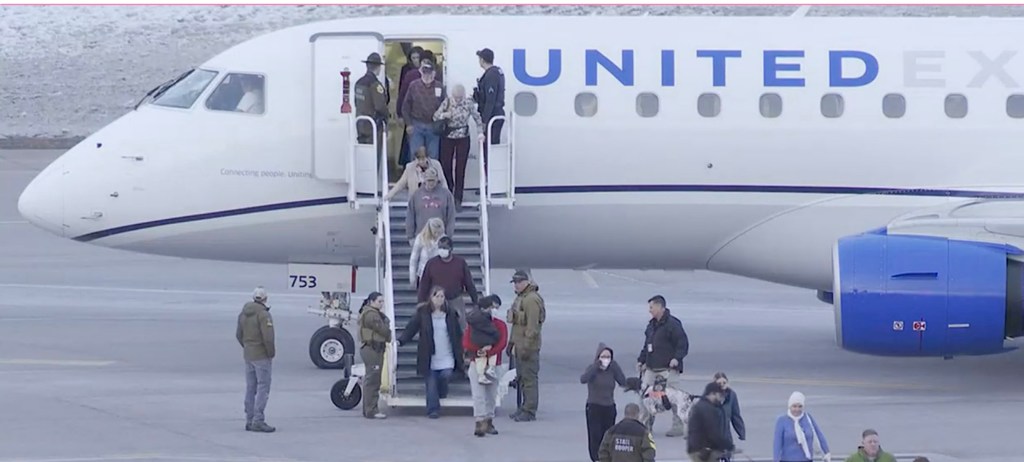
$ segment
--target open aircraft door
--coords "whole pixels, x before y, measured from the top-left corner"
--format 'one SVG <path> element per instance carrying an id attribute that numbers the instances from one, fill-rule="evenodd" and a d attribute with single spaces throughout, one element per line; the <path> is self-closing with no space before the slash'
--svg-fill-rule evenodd
<path id="1" fill-rule="evenodd" d="M 311 125 L 312 137 L 313 174 L 316 179 L 349 183 L 350 201 L 356 203 L 354 195 L 375 195 L 378 186 L 377 169 L 377 138 L 370 144 L 361 145 L 356 142 L 354 95 L 355 82 L 366 73 L 366 66 L 363 62 L 372 52 L 380 53 L 383 57 L 384 38 L 381 34 L 373 32 L 340 32 L 336 33 L 317 33 L 310 37 L 312 60 L 312 121 Z M 375 126 L 376 131 L 381 132 L 385 127 Z"/>

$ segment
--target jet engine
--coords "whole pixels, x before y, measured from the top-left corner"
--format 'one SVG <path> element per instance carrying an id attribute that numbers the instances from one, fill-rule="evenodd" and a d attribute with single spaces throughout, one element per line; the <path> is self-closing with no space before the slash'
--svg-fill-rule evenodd
<path id="1" fill-rule="evenodd" d="M 1024 327 L 1024 264 L 1016 260 L 1023 253 L 1014 246 L 914 235 L 890 235 L 884 229 L 839 239 L 833 249 L 833 302 L 838 346 L 850 351 L 881 356 L 930 356 L 950 358 L 961 355 L 983 355 L 1010 351 L 1003 346 L 1006 339 L 1020 336 Z"/>

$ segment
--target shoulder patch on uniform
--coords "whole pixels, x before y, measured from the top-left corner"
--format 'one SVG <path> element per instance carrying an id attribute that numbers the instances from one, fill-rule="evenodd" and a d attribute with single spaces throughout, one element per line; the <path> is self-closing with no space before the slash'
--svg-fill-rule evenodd
<path id="1" fill-rule="evenodd" d="M 382 94 L 384 93 L 384 87 L 380 84 L 378 82 L 377 87 L 377 91 Z"/>
<path id="2" fill-rule="evenodd" d="M 272 320 L 268 319 L 267 322 L 267 326 L 272 328 L 273 324 Z"/>

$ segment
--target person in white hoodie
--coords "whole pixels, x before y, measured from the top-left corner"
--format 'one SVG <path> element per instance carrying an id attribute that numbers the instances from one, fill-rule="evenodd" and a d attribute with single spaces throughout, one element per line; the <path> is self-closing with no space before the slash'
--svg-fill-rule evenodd
<path id="1" fill-rule="evenodd" d="M 413 288 L 417 288 L 427 262 L 439 253 L 438 243 L 441 237 L 445 235 L 445 227 L 443 221 L 439 218 L 434 217 L 429 219 L 426 226 L 423 229 L 416 237 L 414 241 L 410 257 L 409 268 L 409 281 Z"/>
<path id="2" fill-rule="evenodd" d="M 799 392 L 794 392 L 789 399 L 789 408 L 787 413 L 778 417 L 775 428 L 773 462 L 810 462 L 814 460 L 815 439 L 819 442 L 821 450 L 824 454 L 823 462 L 831 462 L 830 449 L 822 431 L 811 415 L 804 410 L 805 396 Z"/>

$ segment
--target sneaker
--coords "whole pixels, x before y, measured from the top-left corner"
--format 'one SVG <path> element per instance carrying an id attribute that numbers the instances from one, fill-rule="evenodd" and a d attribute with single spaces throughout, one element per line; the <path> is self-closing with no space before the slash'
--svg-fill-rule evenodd
<path id="1" fill-rule="evenodd" d="M 432 414 L 428 414 L 428 418 L 431 419 L 439 419 L 439 414 L 435 413 L 430 413 Z"/>
<path id="2" fill-rule="evenodd" d="M 252 431 L 256 432 L 260 432 L 271 433 L 276 431 L 276 428 L 267 424 L 264 422 L 254 422 L 252 425 Z"/>
<path id="3" fill-rule="evenodd" d="M 388 417 L 384 414 L 379 412 L 372 415 L 366 416 L 364 416 L 365 418 L 370 419 L 382 420 L 387 418 Z"/>
<path id="4" fill-rule="evenodd" d="M 492 380 L 492 381 L 497 379 L 497 373 L 495 368 L 491 367 L 492 368 L 487 368 L 484 375 L 487 379 Z"/>
<path id="5" fill-rule="evenodd" d="M 485 375 L 483 375 L 478 377 L 478 383 L 487 385 L 488 384 L 492 384 L 494 380 L 492 380 Z"/>
<path id="6" fill-rule="evenodd" d="M 245 426 L 245 430 L 248 431 L 253 431 L 252 424 L 252 422 L 251 421 L 247 421 Z"/>

